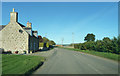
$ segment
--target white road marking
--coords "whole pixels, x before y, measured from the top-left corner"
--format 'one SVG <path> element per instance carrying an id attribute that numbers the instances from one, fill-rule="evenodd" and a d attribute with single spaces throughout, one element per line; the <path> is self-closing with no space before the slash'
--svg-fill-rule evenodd
<path id="1" fill-rule="evenodd" d="M 92 68 L 94 70 L 99 74 L 103 74 L 101 72 L 92 66 L 93 65 L 88 64 L 88 66 Z"/>

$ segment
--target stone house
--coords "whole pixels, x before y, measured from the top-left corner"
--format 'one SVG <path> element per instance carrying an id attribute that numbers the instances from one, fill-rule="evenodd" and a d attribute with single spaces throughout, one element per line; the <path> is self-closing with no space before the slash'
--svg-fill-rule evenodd
<path id="1" fill-rule="evenodd" d="M 30 51 L 34 51 L 39 49 L 39 44 L 38 33 L 37 31 L 33 31 L 32 28 L 32 24 L 29 22 L 27 22 L 27 26 L 26 27 L 20 23 L 18 21 L 18 14 L 19 13 L 15 12 L 14 7 L 13 10 L 10 14 L 10 22 L 6 25 L 0 25 L 0 34 L 2 34 L 2 36 L 0 40 L 0 41 L 2 44 L 0 45 L 0 49 L 1 48 L 5 51 L 12 51 L 10 52 L 15 53 L 15 51 L 18 51 L 19 55 L 20 53 L 24 53 L 25 50 L 27 52 L 25 53 L 30 53 Z"/>

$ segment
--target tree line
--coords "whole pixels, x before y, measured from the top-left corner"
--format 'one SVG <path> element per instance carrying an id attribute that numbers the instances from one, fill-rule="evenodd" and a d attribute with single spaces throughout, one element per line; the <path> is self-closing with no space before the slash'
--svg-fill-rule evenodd
<path id="1" fill-rule="evenodd" d="M 41 47 L 52 48 L 54 44 L 55 46 L 56 44 L 53 40 L 49 40 L 48 38 L 40 36 L 38 36 L 39 40 L 39 47 Z"/>
<path id="2" fill-rule="evenodd" d="M 84 38 L 85 39 L 83 40 L 87 42 L 76 44 L 74 44 L 74 48 L 82 50 L 88 50 L 93 51 L 91 50 L 101 52 L 106 52 L 118 54 L 120 53 L 120 35 L 117 37 L 113 37 L 111 40 L 109 37 L 105 37 L 101 40 L 96 40 L 95 42 L 95 35 L 93 34 L 86 34 L 88 35 Z"/>

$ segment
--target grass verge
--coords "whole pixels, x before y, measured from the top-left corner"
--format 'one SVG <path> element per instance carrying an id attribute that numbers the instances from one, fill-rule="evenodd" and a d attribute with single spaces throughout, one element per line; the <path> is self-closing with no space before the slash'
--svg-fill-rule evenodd
<path id="1" fill-rule="evenodd" d="M 2 54 L 2 73 L 3 75 L 8 74 L 29 74 L 33 72 L 31 71 L 34 71 L 38 66 L 42 65 L 45 58 L 44 57 L 36 56 L 21 55 L 16 55 Z"/>
<path id="2" fill-rule="evenodd" d="M 82 50 L 78 49 L 70 48 L 58 47 L 60 48 L 64 48 L 65 49 L 77 51 L 85 53 L 94 55 L 106 58 L 111 59 L 117 61 L 119 60 L 120 61 L 119 55 L 117 54 L 104 52 L 99 52 L 92 50 Z"/>

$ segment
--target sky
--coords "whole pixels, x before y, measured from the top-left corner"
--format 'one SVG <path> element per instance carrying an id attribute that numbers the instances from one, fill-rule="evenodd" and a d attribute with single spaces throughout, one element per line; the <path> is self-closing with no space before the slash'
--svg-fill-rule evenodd
<path id="1" fill-rule="evenodd" d="M 0 0 L 3 2 L 116 2 L 120 1 L 120 0 Z"/>
<path id="2" fill-rule="evenodd" d="M 105 37 L 113 38 L 114 36 L 117 37 L 118 35 L 118 3 L 116 2 L 3 2 L 2 5 L 2 25 L 5 25 L 9 23 L 10 19 L 10 12 L 12 12 L 12 9 L 15 8 L 15 12 L 18 12 L 18 22 L 26 26 L 27 22 L 28 21 L 32 23 L 32 28 L 33 30 L 37 30 L 39 35 L 43 36 L 41 37 L 46 37 L 51 40 L 54 40 L 57 44 L 61 44 L 62 43 L 62 39 L 64 44 L 68 44 L 73 43 L 73 39 L 74 41 L 74 43 L 83 43 L 84 41 L 84 37 L 89 33 L 93 33 L 95 36 L 96 40 L 100 40 L 104 38 Z"/>

